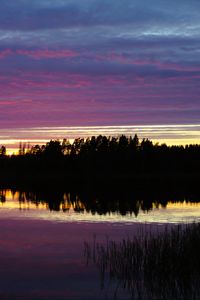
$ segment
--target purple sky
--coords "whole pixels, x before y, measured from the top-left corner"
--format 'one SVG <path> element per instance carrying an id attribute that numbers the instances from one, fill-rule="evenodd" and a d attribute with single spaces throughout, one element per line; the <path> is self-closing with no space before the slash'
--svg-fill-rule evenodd
<path id="1" fill-rule="evenodd" d="M 165 1 L 157 0 L 147 1 L 135 0 L 39 0 L 1 0 L 0 23 L 0 129 L 52 126 L 78 126 L 176 124 L 198 124 L 200 115 L 200 2 L 196 0 L 187 0 Z"/>

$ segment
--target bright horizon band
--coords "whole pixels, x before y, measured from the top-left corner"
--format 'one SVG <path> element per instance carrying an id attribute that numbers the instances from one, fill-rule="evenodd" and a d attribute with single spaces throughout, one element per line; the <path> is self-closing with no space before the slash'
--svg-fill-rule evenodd
<path id="1" fill-rule="evenodd" d="M 6 129 L 2 129 L 0 133 L 0 145 L 5 145 L 7 148 L 7 153 L 11 154 L 19 150 L 19 142 L 28 143 L 31 145 L 48 143 L 47 142 L 52 139 L 59 139 L 61 140 L 65 138 L 71 141 L 76 138 L 85 138 L 99 135 L 114 136 L 118 136 L 123 134 L 129 136 L 134 136 L 136 133 L 140 139 L 147 138 L 151 140 L 155 143 L 165 143 L 168 145 L 175 145 L 198 144 L 200 143 L 200 124 L 168 124 L 166 125 L 162 124 L 160 125 L 134 125 L 92 126 L 77 126 L 55 127 L 40 127 L 24 128 Z"/>

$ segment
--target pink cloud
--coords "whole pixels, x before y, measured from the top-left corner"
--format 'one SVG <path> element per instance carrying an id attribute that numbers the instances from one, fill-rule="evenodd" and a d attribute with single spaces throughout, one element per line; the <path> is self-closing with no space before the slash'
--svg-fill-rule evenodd
<path id="1" fill-rule="evenodd" d="M 28 56 L 35 59 L 39 59 L 46 58 L 46 59 L 51 58 L 63 58 L 74 57 L 80 55 L 76 52 L 71 50 L 54 50 L 42 49 L 40 50 L 17 50 L 16 53 L 20 55 L 23 55 Z"/>
<path id="2" fill-rule="evenodd" d="M 130 62 L 134 65 L 142 66 L 147 65 L 153 65 L 159 68 L 167 70 L 185 71 L 191 72 L 200 71 L 200 66 L 193 66 L 185 65 L 180 63 L 176 63 L 168 61 L 151 60 L 147 59 L 143 60 L 140 60 L 136 59 L 138 60 L 133 60 Z"/>
<path id="3" fill-rule="evenodd" d="M 193 72 L 199 72 L 200 70 L 200 65 L 189 65 L 181 63 L 176 63 L 172 61 L 166 61 L 144 58 L 146 59 L 138 59 L 130 56 L 126 56 L 128 55 L 124 53 L 120 53 L 110 52 L 112 53 L 104 54 L 100 54 L 92 55 L 91 53 L 91 58 L 97 61 L 110 61 L 117 62 L 121 64 L 127 64 L 137 66 L 153 66 L 159 69 L 168 70 L 180 71 Z"/>
<path id="4" fill-rule="evenodd" d="M 16 105 L 17 103 L 17 101 L 3 100 L 5 101 L 0 101 L 0 106 L 5 106 Z"/>
<path id="5" fill-rule="evenodd" d="M 13 51 L 9 49 L 4 50 L 0 51 L 0 59 L 2 59 L 8 56 L 13 54 Z"/>

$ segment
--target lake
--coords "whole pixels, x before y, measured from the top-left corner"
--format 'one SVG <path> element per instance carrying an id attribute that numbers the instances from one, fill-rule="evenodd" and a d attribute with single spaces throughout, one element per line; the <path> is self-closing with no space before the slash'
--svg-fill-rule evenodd
<path id="1" fill-rule="evenodd" d="M 176 198 L 148 200 L 148 198 L 134 198 L 131 202 L 131 197 L 121 200 L 112 197 L 103 203 L 101 197 L 92 196 L 86 192 L 44 191 L 30 191 L 3 189 L 0 192 L 0 283 L 0 299 L 52 299 L 56 300 L 73 299 L 112 299 L 116 290 L 116 283 L 107 279 L 105 286 L 101 287 L 100 275 L 95 265 L 91 263 L 87 264 L 87 260 L 84 254 L 84 241 L 92 245 L 94 238 L 100 242 L 105 243 L 108 238 L 116 241 L 136 235 L 142 230 L 146 231 L 161 232 L 165 230 L 165 225 L 171 226 L 200 221 L 200 204 L 196 198 L 181 197 L 180 201 Z M 119 299 L 131 299 L 126 289 L 119 289 L 117 293 Z"/>

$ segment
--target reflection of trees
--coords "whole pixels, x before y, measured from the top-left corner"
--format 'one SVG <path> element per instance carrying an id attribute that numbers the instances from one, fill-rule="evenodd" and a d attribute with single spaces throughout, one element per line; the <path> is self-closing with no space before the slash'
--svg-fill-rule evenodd
<path id="1" fill-rule="evenodd" d="M 108 280 L 116 282 L 115 296 L 117 297 L 118 289 L 126 290 L 132 295 L 131 299 L 143 300 L 144 299 L 157 299 L 162 300 L 167 299 L 171 300 L 178 299 L 200 299 L 200 237 L 199 232 L 200 228 L 200 224 L 193 224 L 182 227 L 180 226 L 175 228 L 166 230 L 160 234 L 152 233 L 148 231 L 142 231 L 131 239 L 125 239 L 120 242 L 111 241 L 107 240 L 106 244 L 101 244 L 97 243 L 95 238 L 93 245 L 91 245 L 86 242 L 84 252 L 87 262 L 93 261 L 99 270 L 100 274 L 102 289 L 106 285 Z"/>
<path id="2" fill-rule="evenodd" d="M 176 202 L 181 202 L 185 201 L 198 202 L 200 198 L 196 196 L 191 197 L 181 193 L 171 194 L 167 192 L 157 190 L 157 192 L 149 190 L 139 190 L 126 187 L 122 187 L 117 189 L 111 186 L 108 188 L 100 186 L 93 189 L 88 188 L 88 189 L 79 188 L 79 191 L 72 190 L 68 192 L 63 190 L 48 190 L 32 192 L 20 190 L 11 190 L 12 197 L 18 200 L 21 208 L 25 204 L 33 203 L 37 207 L 41 204 L 51 211 L 59 211 L 68 212 L 71 210 L 78 213 L 88 212 L 89 213 L 101 215 L 116 213 L 123 215 L 127 214 L 137 216 L 140 211 L 148 212 L 154 208 L 167 207 L 168 200 Z M 6 190 L 0 190 L 0 202 L 6 202 Z"/>
<path id="3" fill-rule="evenodd" d="M 4 190 L 0 190 L 0 199 L 1 203 L 5 203 L 6 201 L 6 191 Z"/>

